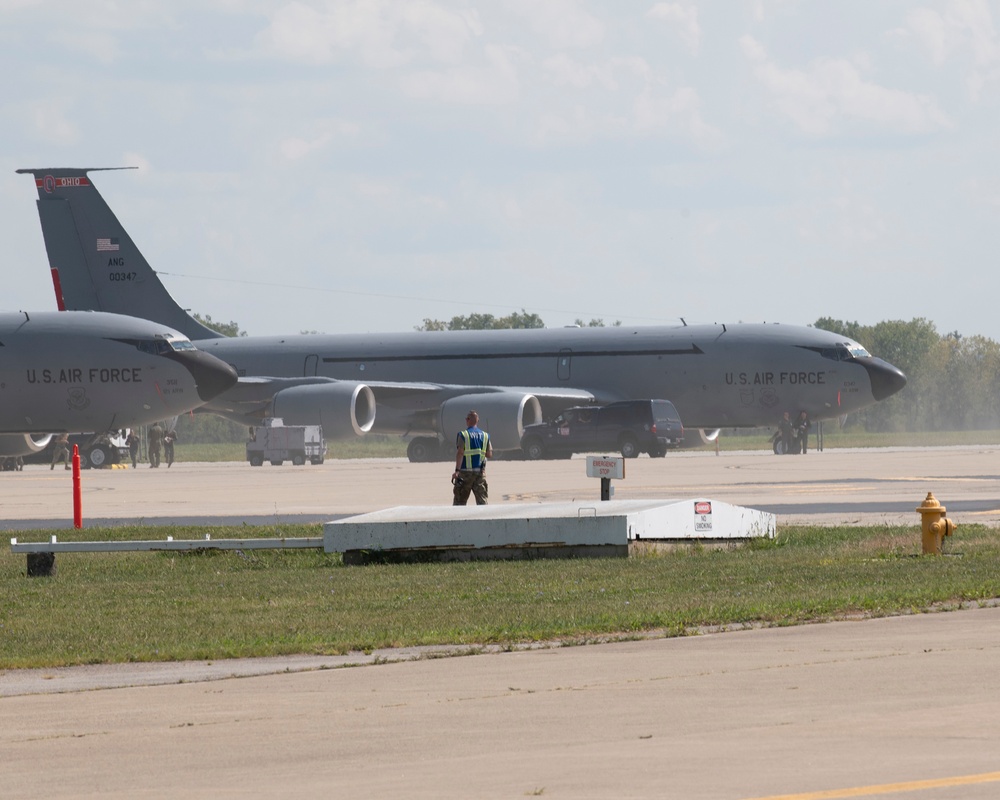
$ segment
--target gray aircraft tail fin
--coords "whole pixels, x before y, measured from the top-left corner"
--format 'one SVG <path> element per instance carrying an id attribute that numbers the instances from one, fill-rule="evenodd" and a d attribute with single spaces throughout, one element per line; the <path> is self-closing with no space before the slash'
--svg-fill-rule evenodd
<path id="1" fill-rule="evenodd" d="M 17 169 L 18 174 L 33 174 L 38 194 L 37 205 L 59 310 L 92 310 L 129 315 L 154 321 L 178 330 L 194 340 L 220 337 L 218 333 L 198 323 L 175 302 L 91 181 L 87 173 L 104 170 L 97 168 L 46 168 L 42 169 Z"/>

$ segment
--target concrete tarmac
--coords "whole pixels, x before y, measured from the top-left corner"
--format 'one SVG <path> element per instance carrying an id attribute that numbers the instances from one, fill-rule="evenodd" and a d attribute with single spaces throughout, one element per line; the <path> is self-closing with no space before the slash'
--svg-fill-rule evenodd
<path id="1" fill-rule="evenodd" d="M 983 798 L 1000 796 L 1000 695 L 993 686 L 1000 672 L 1000 607 L 576 647 L 549 647 L 448 658 L 439 650 L 187 664 L 103 666 L 0 672 L 0 784 L 4 797 L 281 797 L 286 796 L 806 798 L 862 797 Z M 919 525 L 915 508 L 931 490 L 959 523 L 1000 524 L 996 448 L 933 448 L 811 453 L 804 455 L 682 453 L 628 462 L 625 481 L 616 482 L 617 498 L 704 496 L 779 512 L 778 523 Z M 132 521 L 176 514 L 207 520 L 250 515 L 281 521 L 308 514 L 343 515 L 392 506 L 449 502 L 448 465 L 379 460 L 294 468 L 212 464 L 86 472 L 83 476 L 85 517 Z M 575 460 L 550 462 L 494 462 L 490 468 L 492 503 L 599 497 L 599 483 Z M 69 477 L 31 466 L 22 473 L 0 473 L 6 520 L 60 519 L 53 510 L 68 502 Z"/>
<path id="2" fill-rule="evenodd" d="M 626 461 L 626 479 L 612 482 L 616 499 L 666 499 L 706 497 L 777 513 L 779 524 L 914 524 L 916 508 L 931 490 L 951 515 L 966 521 L 1000 526 L 1000 448 L 993 447 L 841 449 L 785 457 L 762 451 L 714 454 L 710 451 L 681 451 L 660 459 L 642 457 Z M 82 503 L 85 528 L 103 524 L 172 524 L 180 517 L 187 524 L 263 524 L 302 521 L 316 522 L 397 506 L 449 505 L 451 501 L 450 463 L 411 464 L 402 459 L 327 461 L 324 465 L 250 467 L 247 463 L 176 463 L 171 467 L 82 471 Z M 583 457 L 566 460 L 530 462 L 496 460 L 489 465 L 490 503 L 600 500 L 600 480 L 586 477 Z M 29 465 L 23 472 L 0 472 L 4 529 L 72 526 L 72 473 Z"/>

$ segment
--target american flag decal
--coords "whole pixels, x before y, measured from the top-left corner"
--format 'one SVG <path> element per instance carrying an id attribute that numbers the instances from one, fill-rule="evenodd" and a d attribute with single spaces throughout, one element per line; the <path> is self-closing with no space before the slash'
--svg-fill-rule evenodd
<path id="1" fill-rule="evenodd" d="M 96 243 L 97 252 L 108 251 L 119 251 L 119 238 L 97 238 Z"/>

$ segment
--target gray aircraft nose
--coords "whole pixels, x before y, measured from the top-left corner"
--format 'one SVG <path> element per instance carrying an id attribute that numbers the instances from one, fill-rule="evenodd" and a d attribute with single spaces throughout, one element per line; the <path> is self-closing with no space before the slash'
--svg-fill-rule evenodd
<path id="1" fill-rule="evenodd" d="M 881 359 L 873 357 L 862 361 L 869 374 L 873 397 L 876 401 L 880 401 L 898 392 L 905 386 L 907 379 L 905 375 L 900 369 Z"/>
<path id="2" fill-rule="evenodd" d="M 202 401 L 207 402 L 236 385 L 238 378 L 237 374 L 233 367 L 212 355 L 196 350 L 187 350 L 174 353 L 173 357 L 182 363 L 191 373 L 195 380 L 198 394 Z"/>

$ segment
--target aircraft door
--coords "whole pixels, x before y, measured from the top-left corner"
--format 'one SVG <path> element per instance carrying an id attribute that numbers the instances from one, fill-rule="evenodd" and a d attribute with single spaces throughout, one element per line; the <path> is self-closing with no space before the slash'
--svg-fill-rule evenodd
<path id="1" fill-rule="evenodd" d="M 569 380 L 571 373 L 571 357 L 572 351 L 568 349 L 562 349 L 558 355 L 557 368 L 557 378 L 564 381 Z"/>
<path id="2" fill-rule="evenodd" d="M 305 359 L 303 376 L 308 377 L 317 375 L 318 363 L 318 355 L 308 355 Z"/>

